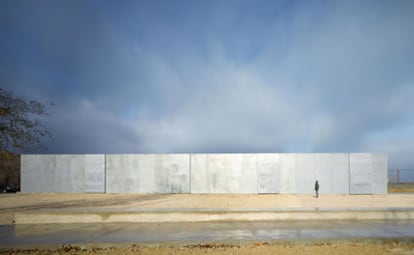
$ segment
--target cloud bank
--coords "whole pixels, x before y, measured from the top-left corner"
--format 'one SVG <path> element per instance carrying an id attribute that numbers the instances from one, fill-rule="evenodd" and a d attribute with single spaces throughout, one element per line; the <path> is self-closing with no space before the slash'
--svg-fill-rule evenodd
<path id="1" fill-rule="evenodd" d="M 414 25 L 414 5 L 412 1 L 287 1 L 254 3 L 250 1 L 86 1 L 50 1 L 32 2 L 6 1 L 1 3 L 1 34 L 0 51 L 4 57 L 0 61 L 0 76 L 3 87 L 14 90 L 16 94 L 54 102 L 56 106 L 47 124 L 53 129 L 54 141 L 48 145 L 50 153 L 137 153 L 182 152 L 384 152 L 389 154 L 390 168 L 414 168 L 414 136 L 414 35 L 411 30 Z"/>

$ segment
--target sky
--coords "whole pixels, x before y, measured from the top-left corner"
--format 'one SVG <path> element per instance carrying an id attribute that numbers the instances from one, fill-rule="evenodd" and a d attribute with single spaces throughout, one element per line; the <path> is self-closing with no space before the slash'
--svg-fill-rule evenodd
<path id="1" fill-rule="evenodd" d="M 382 152 L 388 154 L 390 168 L 414 168 L 414 0 L 380 1 L 316 1 L 191 0 L 112 1 L 106 0 L 34 1 L 4 0 L 0 2 L 0 87 L 11 91 L 16 95 L 56 104 L 50 110 L 50 116 L 43 121 L 52 130 L 53 140 L 44 140 L 48 149 L 45 153 L 245 153 L 266 152 L 289 153 Z"/>

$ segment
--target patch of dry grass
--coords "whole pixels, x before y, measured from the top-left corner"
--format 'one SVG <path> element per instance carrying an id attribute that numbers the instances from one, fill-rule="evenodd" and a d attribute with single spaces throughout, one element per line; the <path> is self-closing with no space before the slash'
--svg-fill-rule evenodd
<path id="1" fill-rule="evenodd" d="M 414 193 L 414 183 L 389 183 L 388 186 L 388 192 L 391 193 Z"/>

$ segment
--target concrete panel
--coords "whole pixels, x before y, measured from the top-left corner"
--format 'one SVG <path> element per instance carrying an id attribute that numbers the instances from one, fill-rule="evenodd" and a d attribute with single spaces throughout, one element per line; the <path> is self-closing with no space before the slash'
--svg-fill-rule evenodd
<path id="1" fill-rule="evenodd" d="M 56 160 L 55 169 L 55 192 L 70 193 L 97 192 L 104 192 L 104 173 L 105 175 L 104 155 L 87 155 L 83 154 L 81 155 L 57 155 L 55 159 Z"/>
<path id="2" fill-rule="evenodd" d="M 139 183 L 138 189 L 139 193 L 162 193 L 158 189 L 159 184 L 165 180 L 165 173 L 157 172 L 157 170 L 161 169 L 162 162 L 156 160 L 156 155 L 152 154 L 146 155 L 135 155 L 135 159 L 138 160 L 137 167 L 138 173 L 140 178 L 138 183 Z M 158 178 L 162 178 L 162 180 L 157 180 Z"/>
<path id="3" fill-rule="evenodd" d="M 210 159 L 209 154 L 191 154 L 190 157 L 191 172 L 190 176 L 191 180 L 191 193 L 213 193 L 212 190 L 216 190 L 216 186 L 225 185 L 217 182 L 220 180 L 218 180 L 216 171 L 210 170 L 208 163 Z"/>
<path id="4" fill-rule="evenodd" d="M 319 194 L 349 194 L 349 154 L 338 154 L 326 153 L 324 154 L 316 154 L 317 159 L 316 166 L 316 177 L 319 182 L 320 186 Z"/>
<path id="5" fill-rule="evenodd" d="M 344 153 L 340 154 L 333 154 L 334 159 L 334 163 L 332 167 L 333 171 L 333 175 L 331 181 L 333 189 L 332 188 L 332 193 L 337 194 L 349 194 L 350 190 L 349 191 L 350 183 L 350 154 L 348 153 Z"/>
<path id="6" fill-rule="evenodd" d="M 385 194 L 389 191 L 387 191 L 388 175 L 387 177 L 388 171 L 387 172 L 388 166 L 387 157 L 385 154 L 379 153 L 375 153 L 377 154 L 372 154 L 373 174 L 372 193 L 375 194 Z"/>
<path id="7" fill-rule="evenodd" d="M 30 192 L 55 192 L 55 184 L 54 186 L 55 178 L 55 155 L 21 155 L 21 191 L 29 193 Z"/>
<path id="8" fill-rule="evenodd" d="M 317 170 L 318 160 L 318 156 L 315 154 L 296 154 L 295 157 L 296 165 L 295 169 L 296 191 L 295 193 L 300 194 L 314 194 L 314 185 L 315 181 L 319 178 Z"/>
<path id="9" fill-rule="evenodd" d="M 257 174 L 258 182 L 258 193 L 280 193 L 279 186 L 280 188 L 279 181 L 279 154 L 257 154 L 257 168 L 258 176 Z"/>
<path id="10" fill-rule="evenodd" d="M 85 183 L 84 179 L 85 173 L 85 155 L 57 155 L 55 159 L 56 159 L 55 170 L 55 178 L 54 182 L 55 186 L 55 192 L 68 193 L 77 193 L 84 192 Z"/>
<path id="11" fill-rule="evenodd" d="M 253 154 L 191 154 L 191 193 L 257 193 L 257 155 Z"/>
<path id="12" fill-rule="evenodd" d="M 296 184 L 295 171 L 296 165 L 295 154 L 279 154 L 279 184 L 280 188 L 279 189 L 280 193 L 288 194 L 292 194 L 296 193 Z"/>
<path id="13" fill-rule="evenodd" d="M 85 155 L 85 177 L 84 175 L 85 183 L 85 192 L 98 193 L 105 193 L 105 155 Z"/>
<path id="14" fill-rule="evenodd" d="M 103 180 L 104 176 L 104 155 L 22 155 L 22 171 L 25 171 L 22 175 L 22 192 L 52 192 L 71 193 L 96 192 L 103 192 L 104 184 Z M 95 180 L 90 183 L 88 190 L 85 184 L 87 180 L 91 181 L 91 172 L 97 174 L 99 171 L 100 179 L 98 184 Z M 85 174 L 88 170 L 90 174 Z"/>
<path id="15" fill-rule="evenodd" d="M 107 193 L 189 193 L 189 176 L 190 172 L 189 165 L 189 154 L 138 154 L 134 155 L 130 155 L 107 155 L 107 170 L 106 187 Z"/>
<path id="16" fill-rule="evenodd" d="M 349 194 L 349 154 L 337 154 L 319 153 L 317 154 L 295 154 L 295 169 L 294 173 L 295 181 L 295 189 L 289 193 L 306 194 L 314 194 L 314 185 L 316 180 L 318 180 L 320 184 L 319 194 Z"/>
<path id="17" fill-rule="evenodd" d="M 106 193 L 140 193 L 140 186 L 139 157 L 136 155 L 118 155 L 112 154 L 114 155 L 106 155 Z"/>
<path id="18" fill-rule="evenodd" d="M 372 184 L 374 180 L 373 173 L 372 154 L 364 153 L 350 153 L 350 194 L 372 194 Z"/>
<path id="19" fill-rule="evenodd" d="M 161 154 L 159 155 L 155 155 L 155 162 L 159 163 L 154 170 L 155 170 L 155 185 L 157 193 L 190 193 L 190 156 L 187 154 Z"/>

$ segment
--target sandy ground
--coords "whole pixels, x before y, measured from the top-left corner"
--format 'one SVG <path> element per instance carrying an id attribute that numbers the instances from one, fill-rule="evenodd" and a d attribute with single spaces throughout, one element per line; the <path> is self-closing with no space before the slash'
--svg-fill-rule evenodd
<path id="1" fill-rule="evenodd" d="M 294 195 L 276 194 L 266 195 L 222 194 L 218 195 L 210 194 L 203 194 L 199 195 L 195 194 L 153 194 L 149 195 L 131 194 L 72 194 L 50 193 L 20 194 L 0 194 L 0 224 L 13 224 L 14 220 L 14 213 L 30 210 L 50 208 L 96 208 L 100 207 L 111 208 L 220 208 L 328 208 L 332 207 L 349 208 L 361 208 L 414 207 L 414 194 L 361 195 L 321 195 L 318 199 L 311 195 Z"/>
<path id="2" fill-rule="evenodd" d="M 414 242 L 400 242 L 396 241 L 382 242 L 351 242 L 347 241 L 337 242 L 321 242 L 301 243 L 273 243 L 262 242 L 238 244 L 224 244 L 220 243 L 204 244 L 180 245 L 171 245 L 167 244 L 157 245 L 139 245 L 131 244 L 112 246 L 108 245 L 104 246 L 95 245 L 79 246 L 66 245 L 58 248 L 49 248 L 45 247 L 41 248 L 21 249 L 0 249 L 0 254 L 151 254 L 155 255 L 164 254 L 193 254 L 197 255 L 206 254 L 232 254 L 243 255 L 252 254 L 256 255 L 263 254 L 283 254 L 288 255 L 299 254 L 310 255 L 333 254 L 343 255 L 348 254 L 356 255 L 361 254 L 367 255 L 371 254 L 414 255 Z"/>
<path id="3" fill-rule="evenodd" d="M 41 194 L 0 194 L 0 224 L 13 224 L 15 212 L 47 208 L 96 208 L 100 207 L 111 208 L 275 208 L 348 207 L 357 208 L 376 207 L 414 207 L 414 194 L 362 195 L 321 195 L 318 199 L 310 195 L 216 195 L 190 195 L 186 194 L 168 195 L 106 194 L 57 194 L 43 193 Z M 311 255 L 330 254 L 389 254 L 414 255 L 414 242 L 385 241 L 367 242 L 357 240 L 337 242 L 331 241 L 320 241 L 305 243 L 286 242 L 282 243 L 269 243 L 265 242 L 233 244 L 218 243 L 204 244 L 177 244 L 173 245 L 169 244 L 152 245 L 132 244 L 108 245 L 104 246 L 91 244 L 85 245 L 66 245 L 62 247 L 47 247 L 26 249 L 14 248 L 0 248 L 0 254 L 156 254 L 201 254 L 255 254 L 307 254 Z"/>

